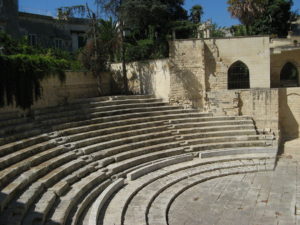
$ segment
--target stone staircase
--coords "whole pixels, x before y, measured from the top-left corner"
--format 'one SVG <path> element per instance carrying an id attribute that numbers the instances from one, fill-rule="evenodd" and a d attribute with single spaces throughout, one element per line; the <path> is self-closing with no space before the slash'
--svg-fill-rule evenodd
<path id="1" fill-rule="evenodd" d="M 207 180 L 238 173 L 253 172 L 273 169 L 277 152 L 277 139 L 272 135 L 258 135 L 251 117 L 214 116 L 210 113 L 201 113 L 196 110 L 171 106 L 152 96 L 112 96 L 77 100 L 68 105 L 37 110 L 28 117 L 20 117 L 16 114 L 1 114 L 0 124 L 0 225 L 39 225 L 66 224 L 70 225 L 115 224 L 168 224 L 168 210 L 176 197 L 185 190 L 194 185 Z"/>

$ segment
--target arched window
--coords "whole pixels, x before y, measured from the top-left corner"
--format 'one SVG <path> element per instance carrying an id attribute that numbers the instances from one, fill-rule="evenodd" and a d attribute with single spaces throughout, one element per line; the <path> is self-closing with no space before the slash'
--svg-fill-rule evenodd
<path id="1" fill-rule="evenodd" d="M 287 62 L 283 67 L 280 74 L 280 86 L 285 87 L 297 87 L 299 83 L 298 82 L 298 72 L 297 68 L 292 64 L 293 63 Z"/>
<path id="2" fill-rule="evenodd" d="M 231 65 L 228 71 L 228 89 L 246 89 L 250 88 L 249 74 L 249 70 L 247 66 L 242 62 L 241 61 L 237 61 Z"/>

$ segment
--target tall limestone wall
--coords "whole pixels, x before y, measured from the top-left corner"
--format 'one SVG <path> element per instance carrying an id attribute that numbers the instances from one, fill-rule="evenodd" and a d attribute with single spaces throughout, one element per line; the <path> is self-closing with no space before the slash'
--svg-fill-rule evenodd
<path id="1" fill-rule="evenodd" d="M 291 139 L 299 138 L 300 136 L 300 89 L 299 87 L 297 88 L 280 88 L 279 91 L 279 116 L 281 133 L 283 138 L 288 140 Z"/>
<path id="2" fill-rule="evenodd" d="M 254 119 L 256 127 L 261 130 L 270 130 L 278 135 L 279 129 L 279 96 L 278 89 L 246 89 L 242 90 L 237 90 L 217 91 L 207 92 L 207 98 L 208 110 L 211 111 L 216 115 L 226 115 L 237 116 L 246 115 L 250 116 Z"/>
<path id="3" fill-rule="evenodd" d="M 269 37 L 265 36 L 257 37 L 243 37 L 229 38 L 209 39 L 205 39 L 205 55 L 206 61 L 205 66 L 207 85 L 206 83 L 207 91 L 214 90 L 227 90 L 228 85 L 227 76 L 227 72 L 230 66 L 237 61 L 241 61 L 247 65 L 250 75 L 250 88 L 270 88 L 270 52 Z"/>
<path id="4" fill-rule="evenodd" d="M 205 92 L 205 63 L 204 48 L 204 44 L 203 40 L 177 40 L 169 42 L 169 47 L 170 51 L 169 55 L 170 65 L 170 84 L 171 88 L 169 98 L 170 103 L 176 105 L 181 105 L 187 108 L 191 107 L 200 109 L 201 110 L 205 110 L 204 100 Z"/>
<path id="5" fill-rule="evenodd" d="M 248 38 L 235 38 L 192 40 L 177 40 L 169 42 L 170 53 L 169 59 L 152 61 L 131 63 L 127 65 L 130 90 L 134 93 L 141 94 L 154 94 L 167 100 L 174 105 L 180 105 L 186 108 L 196 108 L 202 111 L 211 111 L 218 115 L 248 115 L 253 117 L 259 129 L 263 129 L 268 128 L 277 133 L 279 128 L 278 115 L 278 90 L 270 90 L 270 60 L 269 37 L 250 37 Z M 251 89 L 245 90 L 227 90 L 228 85 L 227 76 L 229 66 L 238 60 L 242 61 L 248 66 L 250 74 L 250 83 Z M 121 77 L 121 64 L 114 64 L 113 68 L 115 72 L 113 76 Z"/>
<path id="6" fill-rule="evenodd" d="M 85 72 L 73 72 L 69 71 L 71 72 L 66 72 L 66 78 L 65 82 L 61 82 L 58 77 L 54 76 L 49 77 L 43 80 L 41 84 L 42 90 L 42 95 L 40 99 L 32 106 L 32 109 L 42 108 L 47 107 L 61 105 L 66 104 L 73 100 L 78 98 L 82 98 L 93 97 L 98 96 L 98 91 L 97 80 L 91 73 Z M 13 112 L 18 111 L 22 113 L 24 111 L 14 106 L 8 106 L 0 109 L 0 113 L 5 112 Z M 109 84 L 109 79 L 103 79 L 103 83 L 104 89 L 109 95 L 110 90 L 108 90 Z"/>
<path id="7" fill-rule="evenodd" d="M 135 62 L 127 63 L 126 68 L 127 72 L 128 84 L 129 91 L 133 94 L 141 94 L 154 95 L 167 101 L 169 100 L 170 88 L 170 80 L 169 59 L 161 59 L 159 60 L 152 60 Z M 122 71 L 122 63 L 116 63 L 111 65 L 112 72 L 111 77 L 112 78 L 111 85 L 111 94 L 117 94 L 121 92 L 123 86 Z"/>
<path id="8" fill-rule="evenodd" d="M 291 63 L 298 69 L 299 73 L 298 75 L 299 75 L 298 79 L 299 83 L 298 85 L 300 85 L 300 49 L 296 49 L 298 50 L 286 51 L 281 51 L 275 52 L 272 54 L 271 55 L 271 87 L 278 88 L 276 87 L 280 87 L 280 75 L 281 71 L 286 63 L 290 62 Z"/>

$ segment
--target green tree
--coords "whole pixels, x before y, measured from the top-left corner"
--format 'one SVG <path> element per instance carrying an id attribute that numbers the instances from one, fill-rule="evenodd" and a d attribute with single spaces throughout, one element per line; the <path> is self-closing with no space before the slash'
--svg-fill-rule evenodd
<path id="1" fill-rule="evenodd" d="M 127 93 L 129 92 L 126 65 L 125 57 L 126 51 L 124 41 L 124 19 L 121 12 L 121 6 L 123 2 L 123 0 L 95 0 L 95 1 L 99 8 L 108 14 L 117 22 L 120 40 L 121 57 L 122 61 L 122 71 L 124 88 L 124 92 Z"/>
<path id="2" fill-rule="evenodd" d="M 247 35 L 247 33 L 246 26 L 244 25 L 234 25 L 230 27 L 230 32 L 235 36 L 243 36 Z"/>
<path id="3" fill-rule="evenodd" d="M 225 28 L 223 28 L 219 27 L 216 23 L 213 23 L 212 26 L 211 33 L 211 37 L 216 38 L 226 37 L 225 36 Z"/>
<path id="4" fill-rule="evenodd" d="M 68 55 L 61 52 L 59 53 L 50 49 L 44 49 L 28 46 L 25 39 L 21 40 L 17 40 L 12 38 L 5 33 L 0 32 L 0 43 L 2 51 L 0 53 L 0 107 L 10 105 L 14 105 L 23 109 L 30 109 L 34 102 L 42 96 L 42 92 L 41 81 L 49 76 L 57 76 L 63 82 L 65 78 L 65 74 L 64 71 L 68 69 L 72 69 L 72 62 Z"/>
<path id="5" fill-rule="evenodd" d="M 161 0 L 146 0 L 142 1 L 130 0 L 126 0 L 120 7 L 120 12 L 124 22 L 125 28 L 135 33 L 135 38 L 140 39 L 150 38 L 153 32 L 158 36 L 164 36 L 168 31 L 168 25 L 170 21 L 181 20 L 187 20 L 187 12 L 182 8 L 183 0 L 169 0 L 165 1 Z"/>
<path id="6" fill-rule="evenodd" d="M 127 86 L 126 65 L 126 58 L 133 58 L 132 56 L 135 52 L 139 53 L 137 58 L 144 58 L 146 53 L 150 57 L 154 55 L 162 55 L 156 50 L 158 49 L 165 54 L 167 46 L 167 37 L 171 32 L 170 21 L 181 20 L 187 20 L 187 13 L 182 6 L 183 6 L 184 0 L 112 0 L 96 0 L 98 6 L 111 16 L 118 22 L 121 35 L 121 53 L 123 77 L 125 90 L 128 90 Z M 136 52 L 137 46 L 143 47 L 141 51 Z M 129 32 L 129 36 L 123 37 L 124 31 L 127 35 Z M 150 46 L 156 46 L 151 49 Z"/>
<path id="7" fill-rule="evenodd" d="M 291 11 L 291 6 L 292 8 L 293 2 L 290 0 L 269 0 L 267 6 L 264 11 L 259 17 L 255 19 L 251 25 L 253 34 L 264 34 L 275 35 L 279 37 L 286 37 L 290 28 L 294 15 Z"/>
<path id="8" fill-rule="evenodd" d="M 290 27 L 290 23 L 293 17 L 293 13 L 291 12 L 291 8 L 293 4 L 293 0 L 227 0 L 229 5 L 228 10 L 234 18 L 238 18 L 242 24 L 246 27 L 247 34 L 261 34 L 276 35 L 282 37 L 286 36 Z"/>
<path id="9" fill-rule="evenodd" d="M 228 10 L 231 14 L 232 17 L 239 19 L 241 23 L 245 25 L 248 33 L 249 33 L 249 28 L 255 19 L 264 12 L 268 0 L 228 0 L 227 3 L 229 5 Z"/>
<path id="10" fill-rule="evenodd" d="M 191 21 L 194 23 L 199 23 L 201 22 L 201 18 L 203 14 L 203 7 L 200 5 L 195 5 L 191 8 L 190 13 Z"/>
<path id="11" fill-rule="evenodd" d="M 110 64 L 113 60 L 116 51 L 119 49 L 120 43 L 119 33 L 117 24 L 110 18 L 109 20 L 97 19 L 93 19 L 94 21 L 92 23 L 93 26 L 87 34 L 88 39 L 89 39 L 86 45 L 81 52 L 79 59 L 87 69 L 91 71 L 98 81 L 98 91 L 100 95 L 103 93 L 101 87 L 102 85 L 101 72 L 109 70 Z"/>

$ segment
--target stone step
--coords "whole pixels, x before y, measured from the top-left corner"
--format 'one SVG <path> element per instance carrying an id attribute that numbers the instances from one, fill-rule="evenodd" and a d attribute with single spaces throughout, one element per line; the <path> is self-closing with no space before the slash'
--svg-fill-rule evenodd
<path id="1" fill-rule="evenodd" d="M 115 147 L 121 145 L 133 143 L 156 138 L 163 137 L 172 136 L 170 131 L 161 131 L 159 132 L 147 133 L 130 137 L 126 137 L 114 140 L 103 142 L 98 143 L 94 144 L 90 143 L 86 143 L 85 147 L 83 147 L 79 150 L 85 154 L 90 154 L 96 152 L 98 152 L 107 148 L 110 148 Z"/>
<path id="2" fill-rule="evenodd" d="M 117 96 L 105 96 L 90 98 L 85 98 L 75 99 L 70 102 L 73 103 L 83 103 L 90 102 L 88 103 L 103 101 L 109 101 L 126 100 L 132 100 L 141 99 L 141 100 L 154 98 L 154 96 L 152 95 L 119 95 Z"/>
<path id="3" fill-rule="evenodd" d="M 100 213 L 103 207 L 109 198 L 118 190 L 123 187 L 125 183 L 123 178 L 119 178 L 107 187 L 100 195 L 96 200 L 91 207 L 91 211 L 89 216 L 88 223 L 90 225 L 97 225 Z"/>
<path id="4" fill-rule="evenodd" d="M 120 104 L 114 105 L 112 102 L 110 105 L 104 106 L 91 106 L 87 108 L 87 107 L 83 106 L 82 108 L 57 112 L 47 113 L 40 115 L 35 115 L 35 120 L 41 121 L 42 120 L 53 119 L 63 117 L 70 117 L 78 115 L 79 113 L 87 115 L 92 114 L 103 113 L 109 111 L 115 111 L 124 109 L 128 109 L 140 107 L 145 107 L 143 108 L 152 107 L 163 107 L 167 106 L 167 103 L 161 102 L 152 102 L 148 103 L 144 103 L 124 104 Z"/>
<path id="5" fill-rule="evenodd" d="M 249 129 L 251 130 L 233 130 L 217 131 L 202 133 L 197 133 L 187 134 L 181 135 L 182 139 L 185 140 L 195 139 L 202 138 L 222 137 L 225 136 L 232 136 L 249 135 L 255 135 L 257 134 L 255 130 L 253 129 Z"/>
<path id="6" fill-rule="evenodd" d="M 65 223 L 71 211 L 81 203 L 80 201 L 86 196 L 97 186 L 104 182 L 108 178 L 106 174 L 101 171 L 97 171 L 75 183 L 70 189 L 67 193 L 67 194 L 61 197 L 60 198 L 58 204 L 52 207 L 53 211 L 49 216 L 46 225 L 62 224 L 66 224 Z"/>
<path id="7" fill-rule="evenodd" d="M 31 156 L 56 146 L 56 144 L 52 141 L 44 141 L 46 142 L 39 143 L 35 145 L 30 146 L 9 154 L 5 155 L 0 158 L 0 170 L 1 170 L 9 166 L 25 159 Z"/>
<path id="8" fill-rule="evenodd" d="M 221 142 L 225 143 L 226 142 L 245 141 L 266 140 L 266 137 L 262 135 L 241 135 L 229 136 L 225 136 L 226 134 L 224 136 L 218 137 L 210 137 L 200 138 L 190 139 L 186 141 L 188 146 L 193 145 L 204 144 L 213 143 L 217 143 Z"/>
<path id="9" fill-rule="evenodd" d="M 20 118 L 25 117 L 22 115 L 23 114 L 15 111 L 10 111 L 12 112 L 8 112 L 0 113 L 0 122 L 5 121 L 7 121 L 11 119 Z"/>
<path id="10" fill-rule="evenodd" d="M 77 114 L 71 117 L 65 117 L 50 119 L 40 121 L 42 124 L 47 125 L 57 124 L 61 123 L 65 123 L 70 121 L 83 120 L 101 117 L 109 117 L 127 114 L 137 115 L 139 112 L 142 117 L 144 115 L 142 114 L 153 113 L 160 113 L 160 115 L 163 115 L 164 113 L 168 114 L 173 111 L 178 110 L 180 110 L 180 107 L 170 106 L 163 106 L 161 107 L 156 107 L 138 108 L 124 109 L 116 110 L 101 112 L 97 112 L 86 114 Z"/>
<path id="11" fill-rule="evenodd" d="M 119 132 L 123 132 L 132 130 L 146 128 L 165 125 L 165 121 L 153 121 L 155 122 L 135 123 L 131 123 L 119 126 L 118 122 L 115 122 L 103 123 L 92 125 L 81 127 L 76 128 L 66 131 L 59 132 L 61 136 L 65 135 L 63 136 L 69 135 L 68 137 L 70 141 L 74 141 L 82 139 L 82 137 L 86 135 L 91 136 L 96 136 L 95 134 L 99 135 L 110 134 Z"/>
<path id="12" fill-rule="evenodd" d="M 76 122 L 67 122 L 64 124 L 56 125 L 52 126 L 54 131 L 55 130 L 61 130 L 68 129 L 76 127 L 83 126 L 95 123 L 100 123 L 117 121 L 135 119 L 140 119 L 146 122 L 161 120 L 165 120 L 175 118 L 179 118 L 180 116 L 185 117 L 194 117 L 211 115 L 208 113 L 201 113 L 196 110 L 186 110 L 182 109 L 180 110 L 156 111 L 154 112 L 135 113 L 131 113 L 120 115 L 109 116 L 89 119 L 87 120 Z"/>
<path id="13" fill-rule="evenodd" d="M 96 161 L 89 162 L 85 161 L 87 163 L 79 169 L 68 175 L 61 180 L 52 187 L 49 189 L 55 192 L 57 196 L 61 196 L 65 195 L 71 186 L 85 177 L 89 176 L 92 173 L 98 170 L 99 170 L 99 163 Z M 85 160 L 84 156 L 80 158 L 83 160 Z"/>
<path id="14" fill-rule="evenodd" d="M 102 183 L 91 191 L 82 201 L 77 207 L 73 214 L 74 214 L 70 220 L 72 220 L 67 224 L 75 225 L 84 224 L 88 224 L 89 217 L 91 209 L 91 205 L 93 204 L 95 199 L 104 191 L 111 182 L 112 181 L 107 180 L 107 181 Z M 85 222 L 82 221 L 87 221 Z"/>
<path id="15" fill-rule="evenodd" d="M 116 129 L 107 129 L 99 130 L 91 132 L 83 133 L 77 135 L 71 136 L 68 137 L 69 141 L 74 142 L 74 145 L 78 148 L 99 143 L 103 143 L 108 141 L 122 139 L 120 138 L 133 137 L 138 136 L 142 134 L 149 134 L 157 132 L 157 133 L 165 131 L 168 131 L 167 126 L 163 125 L 156 125 L 158 126 L 153 126 L 138 128 L 129 130 L 121 131 L 116 131 Z"/>
<path id="16" fill-rule="evenodd" d="M 203 127 L 187 128 L 181 129 L 177 129 L 178 134 L 182 135 L 186 134 L 201 133 L 212 132 L 223 131 L 242 130 L 251 130 L 251 129 L 255 131 L 255 128 L 253 124 L 247 124 L 245 125 L 235 125 L 219 126 Z"/>
<path id="17" fill-rule="evenodd" d="M 273 144 L 268 144 L 268 141 L 264 140 L 258 140 L 254 141 L 250 140 L 251 141 L 236 141 L 228 143 L 229 142 L 219 142 L 203 144 L 192 145 L 191 147 L 191 151 L 195 152 L 196 151 L 202 151 L 218 149 L 234 148 L 247 147 L 267 147 L 272 145 Z"/>
<path id="18" fill-rule="evenodd" d="M 251 120 L 252 122 L 252 118 L 247 116 L 212 116 L 208 117 L 194 118 L 180 118 L 175 120 L 171 119 L 169 122 L 172 124 L 189 123 L 209 122 L 217 121 L 238 120 Z"/>
<path id="19" fill-rule="evenodd" d="M 36 127 L 36 124 L 33 122 L 24 122 L 26 123 L 12 124 L 14 125 L 5 126 L 1 127 L 0 132 L 0 137 L 3 136 L 1 137 L 12 135 L 16 133 L 26 131 L 32 129 Z"/>
<path id="20" fill-rule="evenodd" d="M 167 177 L 166 182 L 163 181 L 159 182 L 157 187 L 168 183 L 171 179 L 175 179 L 178 177 L 189 177 L 194 171 L 198 167 L 203 167 L 197 170 L 200 172 L 214 170 L 218 170 L 218 168 L 223 167 L 232 167 L 234 161 L 238 161 L 240 163 L 234 163 L 238 166 L 247 165 L 249 159 L 252 161 L 256 161 L 256 164 L 265 164 L 267 155 L 262 154 L 259 158 L 255 155 L 234 156 L 230 157 L 226 156 L 220 157 L 216 157 L 213 159 L 193 159 L 195 160 L 169 166 L 169 165 L 162 170 L 158 170 L 145 175 L 136 180 L 129 181 L 127 186 L 122 189 L 113 197 L 105 211 L 102 212 L 103 221 L 100 221 L 100 224 L 106 225 L 111 224 L 123 224 L 125 214 L 127 209 L 135 195 L 141 190 L 146 187 L 150 184 L 160 180 L 161 179 Z M 141 224 L 136 219 L 133 224 Z M 137 210 L 141 209 L 142 204 L 140 207 L 136 208 Z"/>
<path id="21" fill-rule="evenodd" d="M 168 209 L 169 202 L 175 199 L 177 194 L 191 186 L 197 184 L 201 182 L 205 182 L 206 180 L 233 174 L 249 172 L 256 172 L 259 170 L 265 170 L 264 166 L 257 165 L 252 163 L 246 166 L 240 166 L 238 162 L 235 166 L 232 162 L 229 166 L 222 166 L 217 165 L 206 168 L 194 168 L 191 170 L 182 171 L 182 173 L 170 174 L 169 176 L 160 179 L 150 184 L 136 194 L 136 195 L 131 201 L 128 207 L 127 211 L 125 215 L 125 220 L 124 225 L 131 224 L 134 222 L 142 225 L 146 225 L 147 220 L 149 224 L 158 225 L 162 221 L 166 222 L 166 212 Z M 156 215 L 157 211 L 155 211 L 157 204 L 166 201 L 167 205 L 160 205 L 160 216 L 165 215 L 161 217 L 156 217 L 151 215 Z"/>
<path id="22" fill-rule="evenodd" d="M 249 154 L 258 154 L 256 155 L 264 154 L 268 154 L 270 158 L 271 157 L 276 157 L 278 151 L 278 147 L 276 146 L 272 146 L 268 147 L 249 147 L 233 148 L 221 149 L 217 149 L 206 151 L 202 151 L 199 153 L 199 157 L 202 158 L 206 158 L 222 156 L 236 155 Z"/>
<path id="23" fill-rule="evenodd" d="M 33 137 L 10 143 L 4 145 L 0 145 L 0 157 L 4 157 L 3 156 L 14 152 L 19 150 L 23 148 L 26 148 L 33 145 L 38 144 L 42 142 L 46 141 L 50 139 L 47 135 L 40 135 Z"/>
<path id="24" fill-rule="evenodd" d="M 115 174 L 127 169 L 138 165 L 146 162 L 153 161 L 159 159 L 182 154 L 184 153 L 184 148 L 180 147 L 178 148 L 169 149 L 157 152 L 155 152 L 139 156 L 125 160 L 108 165 L 107 167 L 110 172 L 110 173 Z"/>
<path id="25" fill-rule="evenodd" d="M 162 160 L 158 162 L 153 163 L 150 165 L 145 166 L 137 169 L 127 174 L 127 180 L 131 181 L 136 179 L 149 173 L 174 164 L 186 162 L 194 159 L 194 156 L 191 154 L 187 154 L 185 155 L 180 155 L 173 158 L 168 158 L 164 160 Z"/>
<path id="26" fill-rule="evenodd" d="M 38 199 L 41 194 L 42 198 L 43 204 L 46 208 L 45 212 L 47 212 L 47 208 L 49 210 L 50 206 L 43 201 L 44 200 L 49 198 L 49 191 L 44 196 L 43 194 L 48 188 L 52 186 L 58 181 L 70 173 L 78 169 L 86 163 L 83 160 L 77 159 L 66 163 L 63 165 L 54 169 L 39 179 L 25 190 L 18 199 L 10 203 L 5 213 L 8 221 L 13 221 L 17 224 L 21 224 L 22 221 L 26 213 L 33 203 Z M 51 198 L 55 198 L 57 196 L 52 194 Z M 54 201 L 53 199 L 50 203 Z"/>
<path id="27" fill-rule="evenodd" d="M 149 166 L 153 164 L 158 163 L 167 159 L 171 159 L 169 160 L 179 157 L 188 155 L 192 155 L 189 153 L 185 153 L 185 154 L 170 156 L 172 157 L 163 158 L 154 160 L 140 164 L 137 165 L 124 170 L 121 172 L 117 173 L 112 176 L 115 178 L 126 178 L 128 174 L 143 167 Z"/>
<path id="28" fill-rule="evenodd" d="M 165 150 L 170 149 L 181 147 L 181 142 L 172 141 L 170 139 L 165 141 L 170 141 L 170 142 L 165 142 L 157 144 L 145 145 L 145 147 L 137 148 L 133 148 L 137 146 L 136 144 L 132 145 L 132 149 L 129 151 L 123 152 L 113 156 L 116 162 L 118 162 L 135 157 L 146 154 L 150 153 L 157 152 Z"/>
<path id="29" fill-rule="evenodd" d="M 113 100 L 112 96 L 98 96 L 96 97 L 82 98 L 74 99 L 70 100 L 70 104 L 82 104 L 87 103 L 100 102 L 111 101 Z"/>
<path id="30" fill-rule="evenodd" d="M 129 158 L 134 155 L 138 155 L 142 152 L 153 151 L 157 150 L 157 151 L 168 148 L 168 146 L 171 148 L 180 146 L 180 142 L 177 141 L 172 137 L 169 136 L 163 137 L 160 136 L 155 138 L 147 140 L 144 140 L 127 144 L 123 144 L 115 147 L 108 148 L 98 152 L 96 152 L 90 155 L 94 160 L 96 160 L 105 159 L 106 157 L 110 158 L 112 162 L 119 161 Z"/>
<path id="31" fill-rule="evenodd" d="M 118 109 L 109 111 L 101 112 L 103 111 L 91 113 L 89 115 L 91 118 L 100 117 L 110 116 L 122 114 L 130 113 L 134 113 L 153 112 L 162 111 L 175 110 L 180 110 L 181 108 L 181 107 L 166 105 L 168 106 L 150 107 L 139 107 L 139 105 L 137 105 L 133 108 Z"/>
<path id="32" fill-rule="evenodd" d="M 38 127 L 34 127 L 34 129 L 31 129 L 24 131 L 16 133 L 14 133 L 11 135 L 3 137 L 0 137 L 0 146 L 15 142 L 20 141 L 23 139 L 33 138 L 42 134 L 43 133 L 44 133 L 42 128 Z"/>
<path id="33" fill-rule="evenodd" d="M 176 124 L 172 126 L 176 129 L 192 128 L 201 127 L 221 126 L 238 125 L 253 125 L 253 121 L 251 120 L 226 120 L 224 121 L 218 121 L 206 122 L 188 123 Z"/>
<path id="34" fill-rule="evenodd" d="M 68 152 L 63 154 L 42 163 L 37 166 L 31 168 L 20 176 L 15 179 L 2 189 L 1 192 L 2 193 L 0 201 L 1 211 L 2 212 L 7 205 L 16 197 L 16 195 L 23 191 L 27 187 L 40 177 L 44 176 L 48 173 L 55 168 L 60 166 L 73 159 L 77 157 L 76 156 L 73 152 Z"/>
<path id="35" fill-rule="evenodd" d="M 157 191 L 153 196 L 153 198 L 148 204 L 146 214 L 146 219 L 144 223 L 139 223 L 142 225 L 168 225 L 168 212 L 171 205 L 174 200 L 182 193 L 187 189 L 197 184 L 202 183 L 208 180 L 224 176 L 232 175 L 242 173 L 264 171 L 266 167 L 258 165 L 250 165 L 246 167 L 238 167 L 222 169 L 217 172 L 210 172 L 194 176 L 190 176 L 189 178 L 178 182 L 167 188 L 162 186 L 162 192 Z M 125 223 L 126 225 L 131 223 Z"/>
<path id="36" fill-rule="evenodd" d="M 163 102 L 159 99 L 155 98 L 149 98 L 145 99 L 132 99 L 118 100 L 110 101 L 112 100 L 107 100 L 91 102 L 84 102 L 72 103 L 68 105 L 57 106 L 53 107 L 49 107 L 35 110 L 34 113 L 35 116 L 42 116 L 42 115 L 51 113 L 67 111 L 80 110 L 84 108 L 97 107 L 102 107 L 114 105 L 131 104 L 148 103 Z"/>
<path id="37" fill-rule="evenodd" d="M 24 172 L 32 167 L 34 167 L 52 158 L 64 153 L 68 151 L 68 149 L 63 146 L 56 146 L 58 147 L 51 148 L 39 153 L 32 156 L 28 158 L 10 166 L 0 171 L 0 187 L 2 187 L 5 185 L 12 179 Z"/>
<path id="38" fill-rule="evenodd" d="M 24 216 L 23 223 L 21 224 L 31 224 L 40 225 L 44 224 L 48 214 L 51 208 L 57 199 L 57 195 L 52 191 L 47 191 L 42 197 L 40 200 L 41 202 L 40 204 L 36 204 L 31 211 Z"/>
<path id="39" fill-rule="evenodd" d="M 168 119 L 172 119 L 186 117 L 200 117 L 209 115 L 206 113 L 192 113 L 194 114 L 186 113 L 182 113 L 180 114 L 156 116 L 150 116 L 139 118 L 134 118 L 132 115 L 128 114 L 128 119 L 127 117 L 123 118 L 115 118 L 117 117 L 109 118 L 111 117 L 104 118 L 94 119 L 86 121 L 69 123 L 64 125 L 56 126 L 54 126 L 55 130 L 59 130 L 60 135 L 70 135 L 82 132 L 96 129 L 100 129 L 114 127 L 123 126 L 136 125 L 142 123 L 167 122 Z M 69 128 L 66 127 L 68 126 Z"/>
<path id="40" fill-rule="evenodd" d="M 22 116 L 22 118 L 19 114 L 13 115 L 10 116 L 12 117 L 7 117 L 7 119 L 4 115 L 3 116 L 1 112 L 0 115 L 0 125 L 1 129 L 3 127 L 11 126 L 19 124 L 23 124 L 29 122 L 30 119 L 26 117 Z"/>

